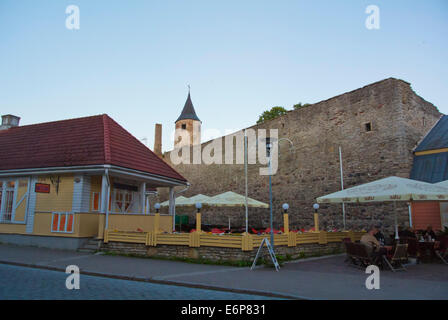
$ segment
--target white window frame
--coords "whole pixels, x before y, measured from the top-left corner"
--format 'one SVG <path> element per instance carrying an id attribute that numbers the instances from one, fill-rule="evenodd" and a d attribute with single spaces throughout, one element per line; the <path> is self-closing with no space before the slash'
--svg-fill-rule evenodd
<path id="1" fill-rule="evenodd" d="M 101 212 L 101 192 L 92 192 L 91 209 L 92 212 Z M 98 206 L 98 210 L 95 210 L 94 207 L 94 200 L 95 194 L 98 194 L 98 202 L 99 200 Z"/>
<path id="2" fill-rule="evenodd" d="M 70 234 L 74 233 L 75 217 L 75 216 L 74 212 L 52 212 L 52 218 L 50 228 L 50 232 L 53 233 L 61 233 Z M 60 223 L 61 219 L 58 220 L 58 228 L 55 232 L 53 229 L 53 226 L 54 218 L 56 214 L 61 215 L 65 214 L 65 223 L 63 231 L 59 231 L 60 227 Z M 67 231 L 68 221 L 68 217 L 69 215 L 73 215 L 72 229 L 71 231 Z"/>
<path id="3" fill-rule="evenodd" d="M 26 224 L 28 214 L 28 210 L 30 190 L 31 185 L 30 181 L 30 177 L 19 177 L 21 178 L 10 179 L 6 178 L 0 179 L 2 182 L 2 187 L 0 188 L 2 191 L 2 195 L 0 211 L 0 223 L 9 224 Z M 12 210 L 11 215 L 11 220 L 5 220 L 3 219 L 6 208 L 6 197 L 7 191 L 11 191 L 11 188 L 6 188 L 7 182 L 14 182 Z M 15 215 L 17 207 L 25 200 L 25 197 L 27 202 L 25 210 L 25 214 L 24 221 L 15 221 Z M 27 180 L 27 191 L 22 197 L 18 203 L 17 202 L 19 183 L 20 180 Z"/>

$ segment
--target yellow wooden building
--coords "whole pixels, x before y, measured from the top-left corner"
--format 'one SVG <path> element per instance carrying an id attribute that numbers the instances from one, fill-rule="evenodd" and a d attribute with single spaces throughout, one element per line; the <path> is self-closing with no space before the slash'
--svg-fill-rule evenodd
<path id="1" fill-rule="evenodd" d="M 173 227 L 174 199 L 174 187 L 189 184 L 185 179 L 138 140 L 107 115 L 103 115 L 23 126 L 19 126 L 19 118 L 11 115 L 4 115 L 0 128 L 0 230 L 0 242 L 42 246 L 56 248 L 75 249 L 81 247 L 89 238 L 102 238 L 105 230 L 114 230 L 148 232 L 153 230 L 154 213 L 150 205 L 150 200 L 156 188 L 165 187 L 169 189 L 170 199 L 169 215 L 161 215 L 158 223 L 161 231 L 171 231 Z"/>

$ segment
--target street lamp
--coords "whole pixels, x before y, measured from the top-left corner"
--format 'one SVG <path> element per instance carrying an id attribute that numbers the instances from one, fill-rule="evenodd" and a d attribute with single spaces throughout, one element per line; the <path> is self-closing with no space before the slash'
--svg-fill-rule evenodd
<path id="1" fill-rule="evenodd" d="M 318 214 L 319 204 L 315 203 L 313 206 L 314 210 L 314 217 L 315 231 L 318 232 L 319 230 L 319 219 Z"/>
<path id="2" fill-rule="evenodd" d="M 288 209 L 289 209 L 289 207 L 288 203 L 284 203 L 282 206 L 283 209 L 285 214 L 286 214 Z"/>
<path id="3" fill-rule="evenodd" d="M 273 137 L 266 137 L 264 140 L 266 144 L 266 153 L 268 158 L 269 174 L 269 188 L 270 210 L 270 241 L 273 248 L 274 246 L 274 241 L 273 220 L 273 206 L 272 201 L 273 203 L 272 196 L 272 166 L 271 162 L 272 158 L 271 155 L 271 151 L 273 147 L 273 143 L 277 141 L 278 142 L 282 141 L 283 140 L 287 140 L 290 144 L 292 148 L 293 144 L 290 140 L 286 138 L 282 138 L 278 139 Z"/>
<path id="4" fill-rule="evenodd" d="M 158 212 L 159 214 L 160 207 L 161 207 L 160 203 L 156 203 L 154 206 L 157 214 Z"/>
<path id="5" fill-rule="evenodd" d="M 197 232 L 201 232 L 201 215 L 200 211 L 202 207 L 202 203 L 198 202 L 195 204 L 196 210 L 197 208 L 196 221 L 196 230 Z"/>
<path id="6" fill-rule="evenodd" d="M 266 147 L 266 151 L 268 159 L 269 173 L 269 190 L 270 210 L 270 241 L 273 248 L 274 246 L 274 240 L 273 221 L 273 206 L 272 201 L 273 203 L 272 196 L 272 176 L 271 155 L 272 143 L 277 139 L 270 137 L 266 137 L 265 139 Z"/>
<path id="7" fill-rule="evenodd" d="M 198 202 L 195 204 L 195 206 L 197 209 L 197 213 L 200 213 L 200 211 L 202 207 L 202 203 Z"/>

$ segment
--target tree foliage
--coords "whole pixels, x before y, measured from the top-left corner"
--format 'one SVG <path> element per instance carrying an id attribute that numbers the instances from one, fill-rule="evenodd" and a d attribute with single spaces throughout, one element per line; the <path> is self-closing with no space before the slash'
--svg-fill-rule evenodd
<path id="1" fill-rule="evenodd" d="M 296 103 L 293 107 L 295 111 L 296 110 L 300 108 L 306 107 L 312 105 L 307 103 L 303 104 L 300 102 L 297 104 Z"/>
<path id="2" fill-rule="evenodd" d="M 269 120 L 274 119 L 282 115 L 287 113 L 287 110 L 283 107 L 279 106 L 275 106 L 269 110 L 264 111 L 257 121 L 257 123 L 260 123 Z"/>

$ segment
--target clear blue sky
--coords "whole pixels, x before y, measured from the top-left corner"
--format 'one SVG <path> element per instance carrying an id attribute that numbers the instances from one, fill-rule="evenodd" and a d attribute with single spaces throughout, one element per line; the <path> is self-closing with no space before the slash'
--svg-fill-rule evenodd
<path id="1" fill-rule="evenodd" d="M 191 85 L 192 99 L 199 117 L 203 122 L 203 131 L 215 130 L 240 129 L 254 124 L 260 113 L 269 107 L 280 105 L 290 109 L 297 102 L 314 103 L 388 77 L 400 78 L 409 82 L 417 93 L 437 106 L 441 112 L 448 113 L 448 0 L 421 1 L 397 0 L 310 1 L 213 1 L 178 1 L 28 0 L 0 0 L 0 114 L 12 113 L 22 117 L 21 124 L 27 124 L 106 113 L 110 115 L 138 138 L 146 137 L 152 149 L 155 122 L 163 124 L 163 149 L 168 150 L 172 148 L 171 133 L 187 96 L 187 84 Z M 65 7 L 71 3 L 80 7 L 80 30 L 68 30 L 65 26 Z M 372 3 L 380 8 L 380 30 L 365 29 L 366 7 Z"/>

